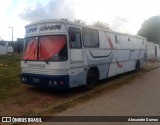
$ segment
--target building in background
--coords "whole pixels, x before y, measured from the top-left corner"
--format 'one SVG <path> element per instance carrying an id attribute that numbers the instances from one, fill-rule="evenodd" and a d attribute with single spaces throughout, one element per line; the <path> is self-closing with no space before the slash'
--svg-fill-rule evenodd
<path id="1" fill-rule="evenodd" d="M 19 54 L 23 52 L 23 48 L 24 40 L 23 38 L 17 38 L 16 44 L 14 49 L 16 53 L 20 53 Z"/>
<path id="2" fill-rule="evenodd" d="M 23 47 L 24 39 L 22 38 L 17 38 L 17 41 L 13 41 L 12 43 L 12 41 L 8 41 L 0 40 L 0 55 L 2 55 L 14 53 L 18 53 L 19 54 L 23 52 Z"/>
<path id="3" fill-rule="evenodd" d="M 160 48 L 159 44 L 156 44 L 152 42 L 147 42 L 147 59 L 150 61 L 159 61 L 160 59 Z"/>
<path id="4" fill-rule="evenodd" d="M 13 47 L 10 43 L 12 42 L 8 41 L 0 41 L 0 55 L 11 54 L 13 54 L 14 49 L 13 51 Z"/>

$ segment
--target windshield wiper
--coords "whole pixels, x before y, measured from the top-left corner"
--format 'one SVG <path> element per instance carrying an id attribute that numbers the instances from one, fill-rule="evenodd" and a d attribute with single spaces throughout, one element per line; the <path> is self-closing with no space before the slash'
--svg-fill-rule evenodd
<path id="1" fill-rule="evenodd" d="M 46 60 L 44 55 L 39 53 L 40 56 L 44 58 L 44 61 L 47 63 L 45 64 L 49 64 L 48 60 L 47 59 Z M 41 52 L 41 49 L 40 50 Z"/>
<path id="2" fill-rule="evenodd" d="M 48 60 L 45 59 L 44 61 L 47 63 L 45 64 L 49 64 Z"/>
<path id="3" fill-rule="evenodd" d="M 36 52 L 36 48 L 27 58 L 25 61 L 25 63 L 26 63 L 32 54 Z"/>

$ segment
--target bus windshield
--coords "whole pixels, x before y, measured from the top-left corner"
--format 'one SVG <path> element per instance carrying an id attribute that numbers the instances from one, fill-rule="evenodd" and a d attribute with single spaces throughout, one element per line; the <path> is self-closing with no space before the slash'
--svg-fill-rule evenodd
<path id="1" fill-rule="evenodd" d="M 24 51 L 23 60 L 27 61 L 28 60 L 33 61 L 37 60 L 42 61 L 66 61 L 68 57 L 67 56 L 67 47 L 66 36 L 64 35 L 54 35 L 52 36 L 45 36 L 33 37 L 29 37 L 25 38 L 25 44 Z"/>

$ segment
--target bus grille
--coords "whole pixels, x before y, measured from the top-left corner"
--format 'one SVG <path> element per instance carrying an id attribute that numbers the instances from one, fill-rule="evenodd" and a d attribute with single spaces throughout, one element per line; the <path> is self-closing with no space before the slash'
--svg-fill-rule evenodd
<path id="1" fill-rule="evenodd" d="M 28 67 L 33 68 L 45 68 L 45 65 L 43 64 L 28 64 Z"/>

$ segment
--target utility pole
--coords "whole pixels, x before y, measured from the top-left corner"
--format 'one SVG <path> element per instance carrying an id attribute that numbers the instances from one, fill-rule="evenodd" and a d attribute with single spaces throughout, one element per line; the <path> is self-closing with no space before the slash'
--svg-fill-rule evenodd
<path id="1" fill-rule="evenodd" d="M 13 41 L 13 27 L 9 27 L 7 28 L 11 28 L 12 32 L 12 43 Z"/>

